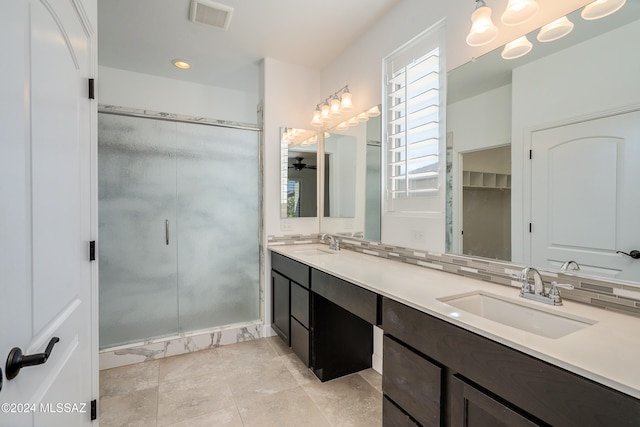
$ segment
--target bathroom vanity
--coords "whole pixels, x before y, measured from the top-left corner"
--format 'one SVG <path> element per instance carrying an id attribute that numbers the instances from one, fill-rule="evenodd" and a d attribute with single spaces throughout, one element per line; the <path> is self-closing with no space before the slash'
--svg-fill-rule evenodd
<path id="1" fill-rule="evenodd" d="M 569 301 L 560 307 L 541 307 L 540 303 L 519 301 L 518 288 L 499 285 L 349 251 L 328 252 L 325 245 L 271 247 L 274 320 L 289 318 L 289 335 L 280 334 L 322 381 L 371 366 L 372 342 L 372 324 L 383 328 L 383 418 L 385 426 L 420 425 L 428 426 L 543 425 L 565 426 L 640 425 L 640 377 L 636 359 L 640 346 L 635 338 L 640 327 L 640 319 Z M 495 321 L 450 305 L 452 295 L 472 295 L 480 292 L 537 311 L 560 321 L 583 321 L 585 325 L 555 335 L 546 331 L 525 330 L 509 325 L 507 321 Z M 288 289 L 290 304 L 285 302 Z M 275 300 L 283 302 L 277 308 Z"/>
<path id="2" fill-rule="evenodd" d="M 292 349 L 307 367 L 311 367 L 318 378 L 324 381 L 371 367 L 371 356 L 373 352 L 373 338 L 370 326 L 379 324 L 379 296 L 372 292 L 277 253 L 272 253 L 272 274 L 273 329 Z"/>

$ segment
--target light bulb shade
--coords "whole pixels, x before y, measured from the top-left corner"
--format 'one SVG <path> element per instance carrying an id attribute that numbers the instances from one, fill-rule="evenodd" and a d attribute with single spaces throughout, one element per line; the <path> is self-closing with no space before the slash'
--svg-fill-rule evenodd
<path id="1" fill-rule="evenodd" d="M 351 111 L 353 109 L 352 100 L 352 96 L 348 89 L 341 96 L 340 106 L 341 110 L 347 112 L 347 111 Z"/>
<path id="2" fill-rule="evenodd" d="M 340 130 L 344 130 L 348 129 L 349 126 L 347 122 L 346 121 L 337 125 L 336 129 Z"/>
<path id="3" fill-rule="evenodd" d="M 321 110 L 321 119 L 323 122 L 327 122 L 331 121 L 330 108 L 330 107 L 326 102 L 322 105 Z"/>
<path id="4" fill-rule="evenodd" d="M 523 56 L 530 52 L 533 46 L 526 36 L 523 36 L 515 40 L 506 44 L 503 51 L 501 55 L 503 59 L 515 59 Z"/>
<path id="5" fill-rule="evenodd" d="M 617 11 L 625 4 L 626 0 L 597 0 L 585 6 L 581 13 L 581 17 L 586 20 L 596 20 L 607 16 Z"/>
<path id="6" fill-rule="evenodd" d="M 342 114 L 340 109 L 341 103 L 340 99 L 336 96 L 334 96 L 331 101 L 330 108 L 330 114 L 335 117 L 339 116 Z"/>
<path id="7" fill-rule="evenodd" d="M 491 19 L 491 9 L 482 2 L 482 5 L 474 11 L 471 18 L 472 22 L 472 26 L 470 31 L 466 38 L 467 44 L 471 46 L 481 46 L 489 43 L 497 37 L 498 31 L 497 27 L 493 23 Z"/>
<path id="8" fill-rule="evenodd" d="M 541 42 L 548 42 L 560 39 L 570 33 L 574 29 L 574 24 L 565 16 L 564 16 L 548 24 L 543 26 L 540 30 L 537 36 L 537 40 Z"/>
<path id="9" fill-rule="evenodd" d="M 324 124 L 321 118 L 321 110 L 317 109 L 313 112 L 313 117 L 311 122 L 311 126 L 318 127 L 322 127 Z"/>
<path id="10" fill-rule="evenodd" d="M 354 126 L 358 125 L 359 122 L 358 121 L 357 116 L 355 116 L 351 118 L 346 123 L 350 126 Z"/>
<path id="11" fill-rule="evenodd" d="M 356 116 L 358 122 L 364 122 L 368 121 L 369 117 L 367 116 L 366 112 L 362 112 Z"/>
<path id="12" fill-rule="evenodd" d="M 510 26 L 518 25 L 528 21 L 536 15 L 539 9 L 539 5 L 536 0 L 509 0 L 508 4 L 505 11 L 501 17 L 501 20 L 503 24 Z"/>
<path id="13" fill-rule="evenodd" d="M 377 105 L 366 111 L 367 116 L 370 117 L 375 117 L 380 116 L 381 113 Z"/>

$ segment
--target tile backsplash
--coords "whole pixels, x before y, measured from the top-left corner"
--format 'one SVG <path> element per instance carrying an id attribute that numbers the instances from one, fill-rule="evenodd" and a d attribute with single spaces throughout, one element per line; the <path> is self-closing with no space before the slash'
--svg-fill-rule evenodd
<path id="1" fill-rule="evenodd" d="M 443 254 L 417 250 L 378 243 L 351 239 L 343 236 L 334 235 L 340 242 L 341 248 L 406 263 L 434 269 L 499 284 L 517 287 L 521 286 L 516 278 L 524 266 L 499 261 L 448 254 Z M 564 273 L 539 270 L 546 284 L 554 281 L 573 285 L 575 289 L 561 289 L 563 299 L 589 304 L 606 309 L 640 317 L 640 287 L 613 281 Z M 308 244 L 321 242 L 319 233 L 309 235 L 274 235 L 268 237 L 268 245 Z"/>

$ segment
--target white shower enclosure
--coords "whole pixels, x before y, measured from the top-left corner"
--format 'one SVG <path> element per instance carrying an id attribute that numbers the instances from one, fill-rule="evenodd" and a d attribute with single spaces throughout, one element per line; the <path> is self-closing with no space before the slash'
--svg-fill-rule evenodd
<path id="1" fill-rule="evenodd" d="M 259 131 L 103 113 L 98 117 L 99 175 L 99 316 L 101 349 L 194 331 L 259 320 L 259 306 Z"/>

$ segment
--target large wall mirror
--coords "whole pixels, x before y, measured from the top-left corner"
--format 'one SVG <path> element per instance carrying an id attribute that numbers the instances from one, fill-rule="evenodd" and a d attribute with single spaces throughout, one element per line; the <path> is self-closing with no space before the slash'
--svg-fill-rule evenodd
<path id="1" fill-rule="evenodd" d="M 318 210 L 318 137 L 317 131 L 293 128 L 280 128 L 281 155 L 281 218 L 316 217 Z"/>
<path id="2" fill-rule="evenodd" d="M 323 203 L 323 215 L 321 223 L 322 232 L 335 234 L 373 241 L 380 241 L 380 219 L 381 193 L 380 189 L 381 171 L 381 131 L 380 106 L 375 106 L 370 109 L 324 132 Z"/>
<path id="3" fill-rule="evenodd" d="M 574 259 L 581 265 L 581 274 L 640 283 L 640 261 L 615 251 L 640 250 L 640 228 L 636 225 L 640 206 L 640 193 L 637 189 L 640 165 L 640 62 L 637 45 L 640 35 L 640 2 L 629 2 L 617 13 L 596 21 L 584 21 L 577 10 L 567 18 L 576 25 L 571 33 L 559 40 L 543 43 L 536 40 L 538 30 L 527 36 L 534 46 L 529 55 L 513 60 L 504 60 L 499 49 L 448 73 L 447 130 L 448 162 L 451 167 L 448 175 L 447 252 L 509 261 L 550 269 L 559 268 L 563 261 Z"/>

